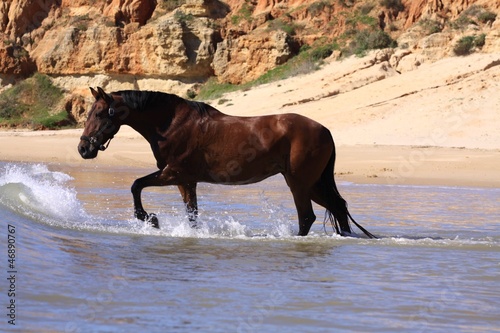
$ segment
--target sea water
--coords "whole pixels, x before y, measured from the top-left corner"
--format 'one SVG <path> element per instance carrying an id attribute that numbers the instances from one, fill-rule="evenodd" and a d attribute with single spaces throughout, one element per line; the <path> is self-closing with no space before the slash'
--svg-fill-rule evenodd
<path id="1" fill-rule="evenodd" d="M 291 195 L 282 177 L 277 176 L 258 184 L 243 186 L 198 185 L 200 212 L 198 228 L 190 228 L 178 190 L 174 187 L 146 189 L 143 193 L 145 209 L 159 216 L 160 229 L 153 229 L 134 218 L 130 188 L 133 180 L 155 170 L 127 168 L 97 168 L 89 164 L 79 168 L 59 165 L 0 163 L 0 219 L 2 223 L 0 286 L 4 315 L 0 317 L 0 330 L 8 332 L 249 332 L 492 332 L 500 331 L 500 189 L 426 186 L 399 186 L 340 183 L 339 188 L 354 218 L 379 238 L 341 237 L 334 234 L 331 226 L 321 224 L 324 209 L 315 207 L 318 220 L 307 237 L 297 237 L 298 225 Z M 9 317 L 11 300 L 15 302 L 14 321 Z M 9 267 L 9 249 L 14 251 L 13 267 Z M 8 280 L 12 274 L 15 278 L 13 284 Z"/>

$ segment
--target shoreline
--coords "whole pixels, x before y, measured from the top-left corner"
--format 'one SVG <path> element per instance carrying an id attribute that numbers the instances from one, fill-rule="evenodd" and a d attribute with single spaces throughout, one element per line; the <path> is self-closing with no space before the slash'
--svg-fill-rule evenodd
<path id="1" fill-rule="evenodd" d="M 500 93 L 500 53 L 483 54 L 479 53 L 463 57 L 449 57 L 430 63 L 424 63 L 412 70 L 399 73 L 380 57 L 380 51 L 375 51 L 362 58 L 352 57 L 341 61 L 327 60 L 318 71 L 258 86 L 249 90 L 229 93 L 217 101 L 211 101 L 216 108 L 227 115 L 258 116 L 268 114 L 297 113 L 317 121 L 329 129 L 334 137 L 337 151 L 335 170 L 337 180 L 365 184 L 461 186 L 500 188 Z M 13 161 L 40 162 L 67 167 L 133 167 L 156 171 L 156 164 L 150 146 L 140 135 L 128 126 L 123 126 L 106 151 L 100 152 L 96 160 L 83 160 L 77 152 L 77 147 L 83 128 L 54 131 L 0 131 L 0 161 Z M 89 90 L 85 90 L 85 96 L 92 100 Z"/>
<path id="2" fill-rule="evenodd" d="M 411 185 L 454 186 L 463 187 L 500 188 L 500 180 L 498 168 L 500 164 L 500 149 L 478 149 L 423 146 L 389 145 L 337 145 L 336 150 L 335 180 L 363 184 Z M 156 163 L 147 141 L 128 128 L 124 128 L 112 141 L 107 151 L 99 153 L 95 160 L 82 160 L 76 149 L 82 129 L 38 132 L 28 131 L 0 131 L 1 162 L 20 162 L 45 163 L 62 168 L 94 167 L 103 168 L 129 167 L 156 170 Z"/>

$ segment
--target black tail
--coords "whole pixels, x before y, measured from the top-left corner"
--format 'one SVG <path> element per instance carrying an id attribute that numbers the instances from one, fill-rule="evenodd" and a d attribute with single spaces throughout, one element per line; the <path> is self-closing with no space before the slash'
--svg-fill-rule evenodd
<path id="1" fill-rule="evenodd" d="M 351 228 L 349 224 L 349 218 L 368 238 L 377 238 L 354 220 L 348 210 L 347 203 L 340 194 L 335 183 L 334 176 L 335 150 L 334 150 L 326 167 L 321 176 L 319 184 L 322 188 L 321 192 L 325 194 L 325 198 L 329 204 L 325 216 L 325 224 L 327 220 L 329 220 L 338 234 L 351 233 Z"/>

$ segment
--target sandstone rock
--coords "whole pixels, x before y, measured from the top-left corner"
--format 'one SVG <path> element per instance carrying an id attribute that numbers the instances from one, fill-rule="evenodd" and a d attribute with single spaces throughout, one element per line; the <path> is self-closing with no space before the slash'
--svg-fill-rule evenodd
<path id="1" fill-rule="evenodd" d="M 284 64 L 292 55 L 289 37 L 284 31 L 274 31 L 274 32 L 248 35 L 241 36 L 234 39 L 230 37 L 226 39 L 217 45 L 217 50 L 214 57 L 213 66 L 215 74 L 222 81 L 237 84 L 251 81 L 277 65 Z"/>
<path id="2" fill-rule="evenodd" d="M 224 17 L 229 13 L 230 9 L 226 4 L 217 0 L 186 0 L 185 2 L 178 10 L 182 12 L 187 15 L 191 15 L 199 17 L 220 18 Z"/>
<path id="3" fill-rule="evenodd" d="M 142 80 L 178 80 L 183 88 L 186 83 L 203 81 L 214 74 L 223 82 L 240 83 L 252 80 L 297 54 L 296 45 L 313 45 L 319 40 L 329 42 L 346 31 L 367 28 L 369 24 L 360 22 L 359 16 L 367 2 L 350 1 L 351 6 L 343 6 L 337 1 L 285 0 L 188 0 L 176 1 L 177 8 L 169 2 L 154 0 L 31 0 L 3 0 L 0 4 L 0 40 L 6 40 L 24 53 L 25 58 L 11 57 L 12 51 L 0 45 L 0 74 L 16 75 L 34 70 L 53 75 L 120 76 L 119 82 L 127 82 L 127 86 Z M 398 38 L 398 45 L 411 53 L 397 57 L 386 55 L 375 62 L 387 61 L 398 71 L 412 70 L 424 62 L 434 61 L 449 54 L 457 35 L 464 33 L 477 34 L 486 33 L 486 41 L 481 52 L 500 52 L 500 18 L 491 23 L 473 26 L 477 31 L 456 31 L 443 23 L 453 21 L 474 3 L 500 15 L 500 2 L 492 0 L 404 0 L 405 9 L 396 16 L 390 13 L 377 1 L 371 3 L 370 16 L 391 35 Z M 437 20 L 444 28 L 442 32 L 428 36 L 419 23 L 422 19 Z M 394 27 L 405 28 L 401 31 L 393 31 Z"/>
<path id="4" fill-rule="evenodd" d="M 367 59 L 362 63 L 362 67 L 358 68 L 352 72 L 344 73 L 340 76 L 343 82 L 339 86 L 339 92 L 345 92 L 354 90 L 374 82 L 380 81 L 398 74 L 392 67 L 388 61 L 383 61 L 379 54 L 376 52 L 371 52 L 367 55 Z"/>
<path id="5" fill-rule="evenodd" d="M 23 48 L 19 46 L 13 45 L 6 45 L 2 43 L 0 50 L 0 73 L 10 75 L 14 75 L 24 77 L 26 77 L 33 73 L 36 69 L 35 65 L 29 56 L 27 51 Z"/>
<path id="6" fill-rule="evenodd" d="M 219 41 L 215 32 L 210 26 L 206 18 L 197 18 L 184 23 L 171 16 L 158 20 L 155 25 L 147 25 L 129 35 L 125 35 L 123 29 L 98 24 L 94 24 L 88 27 L 83 31 L 71 26 L 58 30 L 50 30 L 38 44 L 32 53 L 40 71 L 53 74 L 125 73 L 136 75 L 157 75 L 165 77 L 185 78 L 190 77 L 205 77 L 213 74 L 210 65 L 215 49 L 214 44 Z"/>
<path id="7" fill-rule="evenodd" d="M 53 7 L 58 6 L 58 0 L 43 0 L 38 1 L 30 0 L 8 0 L 1 3 L 0 8 L 0 25 L 1 29 L 9 38 L 14 40 L 28 31 L 40 26 L 43 20 L 46 18 Z"/>
<path id="8" fill-rule="evenodd" d="M 455 20 L 465 10 L 473 5 L 476 5 L 496 11 L 500 8 L 500 2 L 496 1 L 480 0 L 419 0 L 415 1 L 408 1 L 408 8 L 406 16 L 406 21 L 403 28 L 407 29 L 417 22 L 419 19 L 424 18 L 437 19 L 446 17 L 449 20 Z"/>
<path id="9" fill-rule="evenodd" d="M 498 18 L 492 23 L 491 30 L 486 34 L 485 43 L 484 47 L 483 47 L 482 51 L 488 53 L 500 53 L 500 17 L 496 17 Z"/>
<path id="10" fill-rule="evenodd" d="M 140 25 L 145 25 L 146 23 L 151 17 L 155 9 L 157 4 L 156 0 L 113 0 L 104 10 L 104 15 L 110 17 L 114 20 L 116 25 L 120 25 L 127 24 L 132 22 L 136 22 Z"/>
<path id="11" fill-rule="evenodd" d="M 440 33 L 435 33 L 421 39 L 418 43 L 419 52 L 425 57 L 431 61 L 435 61 L 444 57 L 448 55 L 450 51 L 450 44 L 453 38 L 453 34 L 450 32 L 442 32 Z"/>
<path id="12" fill-rule="evenodd" d="M 190 83 L 184 83 L 178 80 L 172 80 L 161 78 L 147 78 L 125 74 L 117 74 L 113 75 L 107 74 L 96 74 L 98 75 L 58 76 L 53 78 L 53 83 L 57 86 L 78 96 L 89 96 L 88 102 L 93 102 L 88 87 L 102 87 L 107 91 L 132 90 L 147 90 L 160 91 L 177 94 L 181 96 L 185 96 L 187 91 L 192 88 L 194 84 Z"/>
<path id="13" fill-rule="evenodd" d="M 63 102 L 64 108 L 69 115 L 78 123 L 83 124 L 86 119 L 87 114 L 87 110 L 89 106 L 94 101 L 87 101 L 82 95 L 78 94 L 71 94 L 66 96 Z"/>
<path id="14" fill-rule="evenodd" d="M 424 57 L 419 54 L 415 54 L 408 50 L 400 50 L 393 55 L 390 60 L 390 63 L 393 68 L 400 73 L 402 73 L 415 70 L 426 61 Z"/>

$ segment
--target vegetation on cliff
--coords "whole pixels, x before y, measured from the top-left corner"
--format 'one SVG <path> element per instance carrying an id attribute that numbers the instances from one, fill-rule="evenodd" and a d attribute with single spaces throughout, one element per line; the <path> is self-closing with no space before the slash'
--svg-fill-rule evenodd
<path id="1" fill-rule="evenodd" d="M 63 96 L 63 91 L 59 88 L 53 85 L 51 80 L 47 75 L 37 74 L 4 91 L 0 95 L 0 127 L 18 127 L 36 129 L 50 129 L 59 128 L 76 124 L 75 120 L 71 118 L 65 110 L 61 108 L 61 103 Z"/>
<path id="2" fill-rule="evenodd" d="M 149 0 L 119 1 L 93 0 L 90 6 L 84 1 L 31 1 L 11 0 L 0 8 L 0 90 L 0 126 L 32 126 L 38 128 L 49 128 L 75 120 L 81 123 L 92 99 L 82 95 L 82 86 L 101 85 L 108 89 L 136 89 L 161 90 L 197 99 L 214 99 L 228 91 L 243 89 L 315 70 L 326 57 L 341 59 L 352 55 L 363 56 L 371 49 L 398 48 L 397 62 L 388 64 L 398 71 L 413 70 L 421 64 L 452 55 L 466 55 L 477 51 L 497 53 L 500 49 L 497 14 L 500 10 L 499 1 L 471 0 L 466 3 L 447 0 L 437 2 L 429 0 L 319 0 L 270 1 L 266 0 Z M 27 85 L 50 78 L 32 74 L 41 73 L 49 75 L 60 89 L 59 95 L 75 99 L 62 108 L 62 96 L 57 103 L 51 104 L 42 96 L 31 104 L 15 102 L 16 95 L 26 96 Z M 42 104 L 51 111 L 41 112 Z M 29 98 L 37 99 L 37 92 Z M 13 88 L 5 89 L 11 84 L 16 84 Z M 33 76 L 25 82 L 21 80 Z"/>

